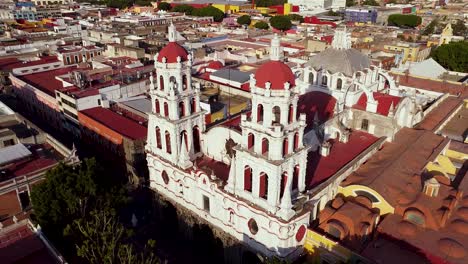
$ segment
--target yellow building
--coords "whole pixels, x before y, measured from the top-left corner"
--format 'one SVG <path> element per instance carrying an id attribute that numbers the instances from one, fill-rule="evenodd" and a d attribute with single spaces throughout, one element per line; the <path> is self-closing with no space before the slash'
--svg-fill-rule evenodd
<path id="1" fill-rule="evenodd" d="M 403 54 L 403 63 L 404 63 L 408 61 L 415 62 L 419 62 L 425 60 L 430 54 L 430 52 L 431 48 L 429 47 L 420 45 L 416 43 L 400 42 L 396 43 L 387 45 L 384 45 L 384 49 L 388 51 L 398 52 Z"/>
<path id="2" fill-rule="evenodd" d="M 249 9 L 251 8 L 251 4 L 247 3 L 243 4 L 229 4 L 217 3 L 213 3 L 212 6 L 224 12 L 225 13 L 237 13 L 245 9 Z"/>

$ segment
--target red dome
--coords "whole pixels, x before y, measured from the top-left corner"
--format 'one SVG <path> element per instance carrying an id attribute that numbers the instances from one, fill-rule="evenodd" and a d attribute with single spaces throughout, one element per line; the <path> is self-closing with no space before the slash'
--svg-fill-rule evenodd
<path id="1" fill-rule="evenodd" d="M 220 69 L 224 67 L 222 63 L 218 61 L 213 61 L 208 64 L 208 68 L 215 69 Z"/>
<path id="2" fill-rule="evenodd" d="M 181 61 L 186 61 L 188 58 L 188 52 L 181 46 L 175 42 L 169 42 L 159 53 L 157 60 L 162 63 L 164 57 L 166 58 L 166 62 L 169 63 L 176 63 L 177 61 L 177 57 L 181 56 Z"/>
<path id="3" fill-rule="evenodd" d="M 265 88 L 265 83 L 270 82 L 271 84 L 270 89 L 275 89 L 279 90 L 284 89 L 284 83 L 289 82 L 292 88 L 295 84 L 295 77 L 289 66 L 279 61 L 269 61 L 261 66 L 255 73 L 256 85 L 258 87 Z"/>

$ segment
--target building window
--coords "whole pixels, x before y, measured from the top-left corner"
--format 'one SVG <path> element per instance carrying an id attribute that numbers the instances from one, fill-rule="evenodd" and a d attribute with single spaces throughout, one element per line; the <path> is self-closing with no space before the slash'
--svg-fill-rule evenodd
<path id="1" fill-rule="evenodd" d="M 78 63 L 79 62 L 77 54 L 76 56 L 75 54 L 74 59 L 75 63 Z"/>
<path id="2" fill-rule="evenodd" d="M 363 119 L 361 123 L 361 130 L 368 131 L 369 124 L 369 120 L 365 119 Z"/>
<path id="3" fill-rule="evenodd" d="M 161 74 L 159 81 L 159 88 L 160 90 L 164 90 L 164 78 Z"/>
<path id="4" fill-rule="evenodd" d="M 322 84 L 323 86 L 327 86 L 327 76 L 323 75 L 325 76 L 322 76 Z"/>
<path id="5" fill-rule="evenodd" d="M 258 104 L 257 109 L 257 122 L 262 122 L 263 120 L 263 106 L 262 104 Z"/>
<path id="6" fill-rule="evenodd" d="M 179 114 L 180 118 L 184 117 L 185 115 L 185 106 L 184 102 L 180 102 L 179 105 Z"/>
<path id="7" fill-rule="evenodd" d="M 268 199 L 268 176 L 266 173 L 262 172 L 261 174 L 260 172 L 259 183 L 260 181 L 259 197 L 264 199 Z"/>
<path id="8" fill-rule="evenodd" d="M 244 190 L 250 192 L 252 192 L 252 169 L 247 164 L 244 169 Z"/>
<path id="9" fill-rule="evenodd" d="M 257 234 L 259 229 L 256 221 L 252 218 L 248 221 L 248 226 L 250 231 L 253 235 Z"/>
<path id="10" fill-rule="evenodd" d="M 409 210 L 407 210 L 404 215 L 404 219 L 413 223 L 420 226 L 424 226 L 425 224 L 425 218 L 423 214 L 420 211 L 411 209 Z"/>
<path id="11" fill-rule="evenodd" d="M 169 182 L 169 177 L 166 171 L 162 171 L 161 175 L 163 182 L 167 185 Z"/>
<path id="12" fill-rule="evenodd" d="M 312 84 L 314 83 L 314 75 L 311 71 L 311 73 L 309 73 L 309 83 Z"/>
<path id="13" fill-rule="evenodd" d="M 193 142 L 194 152 L 197 153 L 201 151 L 200 134 L 200 130 L 198 126 L 195 126 L 192 131 L 193 137 Z"/>
<path id="14" fill-rule="evenodd" d="M 156 138 L 157 148 L 161 149 L 162 147 L 161 138 L 161 134 L 159 126 L 158 128 L 157 126 L 155 130 L 156 134 Z"/>
<path id="15" fill-rule="evenodd" d="M 329 224 L 328 230 L 328 234 L 329 234 L 333 237 L 337 239 L 340 239 L 341 237 L 341 232 L 338 228 L 331 224 Z"/>
<path id="16" fill-rule="evenodd" d="M 24 192 L 19 193 L 19 197 L 21 205 L 22 210 L 27 210 L 30 206 L 30 200 L 28 191 L 24 191 Z"/>
<path id="17" fill-rule="evenodd" d="M 15 145 L 15 143 L 14 139 L 11 139 L 3 141 L 4 148 L 5 147 Z"/>
<path id="18" fill-rule="evenodd" d="M 288 118 L 288 122 L 291 123 L 294 121 L 294 108 L 292 104 L 289 107 Z"/>
<path id="19" fill-rule="evenodd" d="M 169 132 L 167 131 L 165 132 L 166 148 L 166 152 L 170 154 L 172 153 L 171 146 L 171 137 Z"/>
<path id="20" fill-rule="evenodd" d="M 285 138 L 283 141 L 283 157 L 289 154 L 288 153 L 289 149 L 288 151 L 289 145 L 288 138 Z"/>
<path id="21" fill-rule="evenodd" d="M 269 150 L 269 143 L 268 139 L 264 138 L 262 140 L 262 155 L 267 155 Z"/>
<path id="22" fill-rule="evenodd" d="M 287 177 L 287 172 L 283 172 L 281 179 L 280 188 L 280 200 L 283 196 L 285 191 L 285 189 L 287 185 L 288 175 Z"/>
<path id="23" fill-rule="evenodd" d="M 191 108 L 190 113 L 195 113 L 197 111 L 196 106 L 196 100 L 197 99 L 193 98 L 191 100 Z"/>
<path id="24" fill-rule="evenodd" d="M 169 114 L 169 110 L 167 101 L 166 103 L 165 101 L 163 105 L 164 105 L 164 116 L 166 116 L 166 118 Z"/>
<path id="25" fill-rule="evenodd" d="M 203 209 L 207 212 L 209 213 L 210 211 L 210 202 L 209 197 L 208 197 L 204 195 L 203 196 Z"/>
<path id="26" fill-rule="evenodd" d="M 252 149 L 254 146 L 255 142 L 255 138 L 254 134 L 250 133 L 248 135 L 248 140 L 247 149 Z"/>
<path id="27" fill-rule="evenodd" d="M 380 201 L 379 199 L 372 194 L 366 191 L 360 190 L 356 191 L 353 192 L 357 195 L 355 196 L 363 196 L 369 199 L 372 203 L 376 203 Z"/>
<path id="28" fill-rule="evenodd" d="M 299 147 L 299 134 L 296 132 L 294 135 L 294 150 L 297 150 Z"/>
<path id="29" fill-rule="evenodd" d="M 342 88 L 342 79 L 338 78 L 340 79 L 337 79 L 337 83 L 336 88 L 337 90 L 341 90 Z"/>
<path id="30" fill-rule="evenodd" d="M 292 188 L 293 190 L 297 190 L 298 189 L 299 177 L 299 165 L 296 165 L 294 168 L 293 173 L 293 177 Z"/>
<path id="31" fill-rule="evenodd" d="M 273 107 L 272 111 L 273 117 L 272 124 L 280 124 L 281 122 L 281 110 L 279 106 L 274 106 L 276 107 Z"/>
<path id="32" fill-rule="evenodd" d="M 155 111 L 158 115 L 160 112 L 160 107 L 159 100 L 156 99 L 155 102 Z"/>
<path id="33" fill-rule="evenodd" d="M 183 84 L 182 86 L 183 90 L 186 90 L 188 86 L 188 82 L 187 77 L 188 76 L 184 75 L 182 77 L 182 84 Z"/>

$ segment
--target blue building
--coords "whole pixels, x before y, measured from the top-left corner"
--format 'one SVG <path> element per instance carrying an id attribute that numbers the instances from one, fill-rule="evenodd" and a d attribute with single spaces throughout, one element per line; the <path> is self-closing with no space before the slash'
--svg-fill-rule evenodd
<path id="1" fill-rule="evenodd" d="M 350 8 L 346 8 L 345 13 L 345 20 L 348 22 L 357 22 L 368 23 L 366 22 L 376 23 L 377 19 L 377 13 L 378 13 L 377 9 L 376 9 L 372 7 L 352 7 Z"/>

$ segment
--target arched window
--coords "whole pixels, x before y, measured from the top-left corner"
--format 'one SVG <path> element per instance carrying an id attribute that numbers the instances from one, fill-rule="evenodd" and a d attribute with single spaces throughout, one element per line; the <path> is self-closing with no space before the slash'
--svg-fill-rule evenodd
<path id="1" fill-rule="evenodd" d="M 288 151 L 289 145 L 288 138 L 285 138 L 283 142 L 283 157 L 289 154 L 288 152 L 289 150 Z"/>
<path id="2" fill-rule="evenodd" d="M 309 82 L 310 84 L 314 84 L 314 75 L 311 71 L 309 74 Z"/>
<path id="3" fill-rule="evenodd" d="M 163 182 L 167 185 L 169 182 L 169 177 L 166 171 L 162 171 L 161 176 L 163 180 Z"/>
<path id="4" fill-rule="evenodd" d="M 262 172 L 261 174 L 260 172 L 259 183 L 259 197 L 265 199 L 269 198 L 268 197 L 268 176 L 266 173 Z"/>
<path id="5" fill-rule="evenodd" d="M 166 102 L 164 102 L 163 106 L 164 104 L 164 116 L 167 116 L 165 117 L 169 116 L 169 112 L 168 103 Z"/>
<path id="6" fill-rule="evenodd" d="M 298 189 L 299 175 L 299 165 L 297 165 L 294 167 L 293 176 L 292 189 L 294 190 Z"/>
<path id="7" fill-rule="evenodd" d="M 164 90 L 164 78 L 161 74 L 159 82 L 159 86 L 160 90 Z"/>
<path id="8" fill-rule="evenodd" d="M 418 210 L 414 209 L 409 209 L 405 212 L 404 217 L 404 219 L 420 226 L 424 226 L 425 224 L 425 217 L 423 213 Z"/>
<path id="9" fill-rule="evenodd" d="M 161 134 L 159 126 L 158 128 L 157 126 L 155 130 L 156 132 L 156 138 L 157 148 L 161 149 L 162 147 L 161 138 Z"/>
<path id="10" fill-rule="evenodd" d="M 286 185 L 287 185 L 287 181 L 288 177 L 287 172 L 283 172 L 281 179 L 280 186 L 280 199 L 282 198 L 285 191 Z"/>
<path id="11" fill-rule="evenodd" d="M 249 133 L 248 136 L 248 141 L 247 148 L 249 149 L 253 149 L 255 144 L 255 137 L 253 133 Z"/>
<path id="12" fill-rule="evenodd" d="M 342 88 L 342 80 L 343 79 L 339 78 L 337 80 L 336 88 L 337 90 L 341 90 Z"/>
<path id="13" fill-rule="evenodd" d="M 264 138 L 262 140 L 262 155 L 266 155 L 269 150 L 269 143 L 268 139 Z"/>
<path id="14" fill-rule="evenodd" d="M 263 106 L 262 104 L 258 104 L 257 109 L 257 122 L 263 122 Z"/>
<path id="15" fill-rule="evenodd" d="M 288 123 L 292 123 L 294 120 L 294 108 L 292 104 L 290 105 L 289 106 L 288 119 Z"/>
<path id="16" fill-rule="evenodd" d="M 180 135 L 181 144 L 184 144 L 186 148 L 187 152 L 189 150 L 188 145 L 188 143 L 187 134 L 185 130 L 181 132 Z"/>
<path id="17" fill-rule="evenodd" d="M 159 101 L 157 98 L 155 101 L 155 111 L 158 115 L 160 112 L 160 106 Z"/>
<path id="18" fill-rule="evenodd" d="M 169 82 L 175 84 L 177 83 L 176 78 L 173 76 L 172 75 L 169 79 Z"/>
<path id="19" fill-rule="evenodd" d="M 166 148 L 166 152 L 170 154 L 172 153 L 171 146 L 171 137 L 169 132 L 167 131 L 165 132 Z"/>
<path id="20" fill-rule="evenodd" d="M 297 150 L 299 147 L 299 135 L 297 131 L 294 135 L 294 150 Z"/>
<path id="21" fill-rule="evenodd" d="M 281 122 L 281 110 L 279 106 L 274 106 L 272 110 L 273 117 L 272 124 L 280 124 Z"/>
<path id="22" fill-rule="evenodd" d="M 191 100 L 190 108 L 191 106 L 190 113 L 191 114 L 197 112 L 196 105 L 196 100 L 197 99 L 193 98 Z"/>
<path id="23" fill-rule="evenodd" d="M 355 196 L 363 196 L 367 198 L 373 203 L 381 202 L 380 201 L 377 197 L 370 193 L 366 191 L 362 190 L 358 190 L 353 192 L 357 195 Z"/>
<path id="24" fill-rule="evenodd" d="M 230 210 L 229 211 L 229 223 L 232 223 L 230 224 L 234 223 L 234 212 Z"/>
<path id="25" fill-rule="evenodd" d="M 183 90 L 186 90 L 188 86 L 188 85 L 187 81 L 188 83 L 187 77 L 188 76 L 184 75 L 182 77 L 182 84 L 183 84 L 182 86 Z"/>
<path id="26" fill-rule="evenodd" d="M 328 223 L 328 231 L 327 233 L 331 235 L 333 237 L 337 239 L 341 239 L 342 234 L 341 230 L 342 231 L 340 227 L 334 224 L 330 223 L 329 225 Z"/>
<path id="27" fill-rule="evenodd" d="M 194 152 L 196 153 L 200 152 L 201 148 L 200 141 L 200 132 L 198 126 L 194 126 L 196 127 L 193 127 L 193 142 Z"/>
<path id="28" fill-rule="evenodd" d="M 328 80 L 326 75 L 323 75 L 322 78 L 322 84 L 323 86 L 327 86 L 327 80 Z"/>
<path id="29" fill-rule="evenodd" d="M 244 190 L 250 192 L 252 191 L 252 169 L 247 164 L 244 169 Z"/>
<path id="30" fill-rule="evenodd" d="M 361 130 L 368 131 L 369 125 L 369 120 L 367 119 L 362 119 L 361 126 Z"/>
<path id="31" fill-rule="evenodd" d="M 179 117 L 181 118 L 185 116 L 185 106 L 184 102 L 180 101 L 182 102 L 179 102 Z"/>

